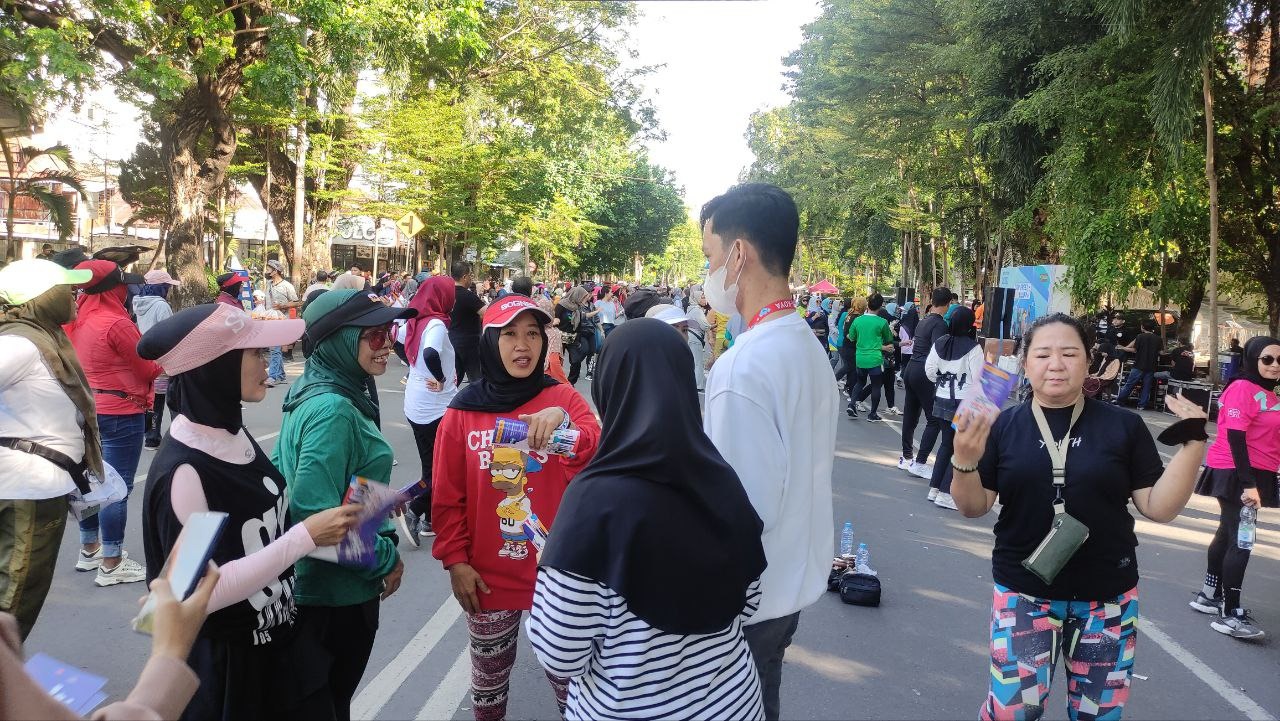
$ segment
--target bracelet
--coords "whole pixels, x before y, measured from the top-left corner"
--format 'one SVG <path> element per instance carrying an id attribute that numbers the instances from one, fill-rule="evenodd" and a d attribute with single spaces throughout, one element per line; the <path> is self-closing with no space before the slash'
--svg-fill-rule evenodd
<path id="1" fill-rule="evenodd" d="M 978 465 L 976 464 L 970 467 L 962 467 L 956 463 L 954 457 L 950 461 L 951 468 L 956 472 L 965 473 L 972 473 L 978 471 Z"/>
<path id="2" fill-rule="evenodd" d="M 557 428 L 561 430 L 566 430 L 570 427 L 571 423 L 571 417 L 568 411 L 562 407 L 557 408 L 565 415 L 561 423 Z"/>

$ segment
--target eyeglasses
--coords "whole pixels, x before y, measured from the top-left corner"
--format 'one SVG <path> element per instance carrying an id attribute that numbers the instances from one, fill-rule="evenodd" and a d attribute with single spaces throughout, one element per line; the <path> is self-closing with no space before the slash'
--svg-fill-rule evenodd
<path id="1" fill-rule="evenodd" d="M 1280 360 L 1279 358 L 1273 356 L 1265 355 L 1259 358 L 1259 361 L 1265 366 L 1270 366 L 1274 363 Z"/>
<path id="2" fill-rule="evenodd" d="M 369 345 L 372 350 L 379 350 L 388 345 L 388 341 L 392 335 L 392 327 L 389 325 L 379 327 L 371 328 L 361 333 L 360 338 L 368 341 Z"/>

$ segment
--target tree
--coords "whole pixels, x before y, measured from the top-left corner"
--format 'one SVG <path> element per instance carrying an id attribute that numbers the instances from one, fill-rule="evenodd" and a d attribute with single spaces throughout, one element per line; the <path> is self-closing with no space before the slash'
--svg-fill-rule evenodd
<path id="1" fill-rule="evenodd" d="M 35 200 L 47 210 L 60 239 L 64 240 L 75 231 L 72 203 L 61 191 L 61 185 L 69 186 L 87 200 L 82 183 L 77 173 L 68 148 L 60 145 L 42 149 L 22 145 L 15 154 L 4 134 L 0 131 L 0 145 L 3 149 L 7 180 L 5 188 L 7 197 L 6 218 L 6 244 L 3 257 L 7 257 L 13 247 L 16 201 L 20 196 Z M 63 166 L 35 170 L 42 162 Z"/>
<path id="2" fill-rule="evenodd" d="M 654 255 L 664 252 L 672 238 L 672 230 L 688 222 L 688 213 L 684 205 L 681 191 L 676 188 L 670 173 L 660 166 L 651 165 L 646 157 L 637 156 L 629 168 L 604 190 L 598 208 L 590 217 L 591 222 L 601 227 L 595 243 L 584 249 L 578 268 L 581 273 L 625 273 L 635 257 Z"/>

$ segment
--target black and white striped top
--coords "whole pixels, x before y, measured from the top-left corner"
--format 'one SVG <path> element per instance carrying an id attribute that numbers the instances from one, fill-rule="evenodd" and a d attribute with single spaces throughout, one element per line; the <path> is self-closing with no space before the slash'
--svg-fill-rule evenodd
<path id="1" fill-rule="evenodd" d="M 758 580 L 750 586 L 744 611 L 723 631 L 702 635 L 678 635 L 656 630 L 630 612 L 625 599 L 603 584 L 577 575 L 546 567 L 539 569 L 533 603 L 526 627 L 539 661 L 549 673 L 571 679 L 565 719 L 722 719 L 761 720 L 763 713 L 758 675 L 743 632 L 743 623 L 757 611 L 760 595 Z"/>

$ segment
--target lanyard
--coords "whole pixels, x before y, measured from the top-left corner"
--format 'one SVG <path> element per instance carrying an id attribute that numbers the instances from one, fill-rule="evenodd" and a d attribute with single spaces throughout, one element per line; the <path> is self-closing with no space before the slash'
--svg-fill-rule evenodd
<path id="1" fill-rule="evenodd" d="M 1084 398 L 1083 393 L 1075 402 L 1067 432 L 1060 441 L 1055 441 L 1042 409 L 1036 401 L 1032 400 L 1032 411 L 1040 431 L 1046 449 L 1050 456 L 1053 468 L 1053 482 L 1056 494 L 1054 503 L 1055 513 L 1065 513 L 1065 502 L 1062 496 L 1062 491 L 1065 486 L 1065 464 L 1070 445 L 1071 433 L 1080 417 L 1084 407 Z"/>
<path id="2" fill-rule="evenodd" d="M 790 299 L 785 299 L 773 303 L 761 309 L 749 323 L 746 330 L 749 330 L 769 316 L 775 313 L 786 311 L 793 311 L 797 308 L 795 300 Z"/>

